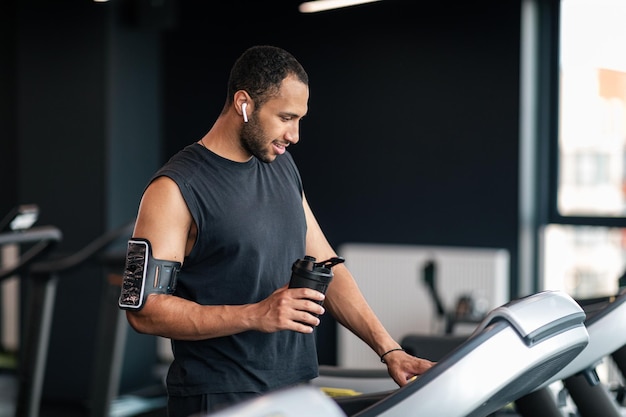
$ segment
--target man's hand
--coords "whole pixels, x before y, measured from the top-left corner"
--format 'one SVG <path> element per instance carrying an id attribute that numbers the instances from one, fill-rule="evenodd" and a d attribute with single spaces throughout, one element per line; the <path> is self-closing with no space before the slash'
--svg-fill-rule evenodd
<path id="1" fill-rule="evenodd" d="M 253 327 L 260 331 L 268 333 L 284 330 L 290 330 L 305 333 L 312 333 L 314 328 L 320 324 L 320 320 L 317 316 L 324 314 L 325 310 L 321 305 L 317 303 L 323 301 L 325 297 L 323 293 L 309 288 L 290 288 L 286 285 L 277 290 L 264 300 L 254 305 L 257 312 L 253 315 L 257 318 Z"/>
<path id="2" fill-rule="evenodd" d="M 396 383 L 401 387 L 412 381 L 415 377 L 423 374 L 437 363 L 407 354 L 404 350 L 398 350 L 390 353 L 385 356 L 385 363 L 387 364 L 389 374 Z"/>

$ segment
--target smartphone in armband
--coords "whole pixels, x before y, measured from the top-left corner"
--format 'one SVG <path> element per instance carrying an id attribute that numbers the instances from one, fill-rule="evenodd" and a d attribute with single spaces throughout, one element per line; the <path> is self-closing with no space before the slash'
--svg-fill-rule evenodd
<path id="1" fill-rule="evenodd" d="M 175 289 L 177 274 L 181 266 L 180 262 L 157 260 L 152 257 L 150 243 L 147 239 L 133 238 L 128 241 L 125 268 L 123 274 L 121 293 L 118 302 L 119 308 L 138 311 L 142 309 L 149 294 L 153 293 L 166 294 L 172 294 Z"/>

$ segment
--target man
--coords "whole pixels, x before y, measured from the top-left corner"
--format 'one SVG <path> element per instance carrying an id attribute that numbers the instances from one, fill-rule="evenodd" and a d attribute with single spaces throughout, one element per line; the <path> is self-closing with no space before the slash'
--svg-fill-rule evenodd
<path id="1" fill-rule="evenodd" d="M 333 266 L 334 276 L 325 295 L 312 289 L 287 287 L 293 263 L 308 254 L 320 261 L 337 256 L 315 219 L 304 195 L 300 175 L 287 148 L 299 141 L 299 122 L 307 112 L 309 94 L 307 74 L 295 58 L 283 49 L 270 46 L 255 46 L 245 51 L 235 63 L 230 73 L 225 106 L 210 130 L 201 140 L 184 148 L 153 176 L 142 197 L 133 236 L 148 242 L 151 248 L 150 263 L 169 262 L 182 264 L 173 294 L 153 293 L 146 296 L 141 309 L 130 309 L 127 313 L 128 322 L 138 332 L 171 338 L 174 357 L 167 376 L 169 417 L 187 417 L 194 413 L 209 412 L 275 389 L 306 382 L 316 377 L 318 370 L 314 331 L 326 309 L 342 324 L 367 343 L 388 367 L 389 374 L 399 386 L 430 368 L 432 362 L 406 354 L 384 328 L 367 303 L 345 265 Z"/>

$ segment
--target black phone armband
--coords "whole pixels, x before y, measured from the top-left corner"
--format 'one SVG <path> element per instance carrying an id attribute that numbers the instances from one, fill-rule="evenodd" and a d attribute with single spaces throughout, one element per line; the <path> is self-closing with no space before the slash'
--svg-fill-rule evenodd
<path id="1" fill-rule="evenodd" d="M 177 276 L 182 264 L 178 262 L 153 259 L 150 242 L 146 239 L 131 238 L 128 242 L 125 267 L 123 275 L 121 291 L 117 305 L 122 309 L 138 311 L 142 309 L 149 294 L 155 293 L 162 294 L 172 294 L 175 289 Z"/>

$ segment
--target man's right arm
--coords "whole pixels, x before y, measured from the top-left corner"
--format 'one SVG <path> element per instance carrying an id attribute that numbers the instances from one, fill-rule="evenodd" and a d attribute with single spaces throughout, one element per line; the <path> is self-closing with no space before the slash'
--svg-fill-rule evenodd
<path id="1" fill-rule="evenodd" d="M 248 330 L 256 330 L 270 332 L 287 329 L 308 333 L 312 331 L 311 326 L 319 325 L 319 320 L 310 314 L 306 310 L 321 314 L 321 306 L 307 299 L 319 299 L 323 294 L 309 289 L 292 289 L 280 288 L 266 299 L 254 304 L 238 305 L 217 305 L 205 306 L 176 296 L 163 294 L 150 294 L 141 311 L 127 311 L 126 315 L 129 323 L 136 331 L 180 340 L 198 340 L 229 335 Z M 168 177 L 159 177 L 148 186 L 141 201 L 135 226 L 133 237 L 150 240 L 153 258 L 182 263 L 194 244 L 197 232 L 196 226 L 176 183 Z"/>
<path id="2" fill-rule="evenodd" d="M 216 307 L 210 307 L 211 311 L 204 311 L 210 309 L 181 298 L 163 294 L 150 294 L 141 311 L 127 311 L 127 318 L 131 326 L 140 333 L 154 334 L 170 338 L 194 340 L 225 335 L 244 330 L 251 325 L 243 320 L 234 319 L 246 317 L 244 312 L 228 311 L 236 308 L 220 310 Z M 147 239 L 151 245 L 153 258 L 184 263 L 185 256 L 191 249 L 195 241 L 196 229 L 191 215 L 176 183 L 168 177 L 159 177 L 148 186 L 141 200 L 134 230 L 133 237 Z"/>

